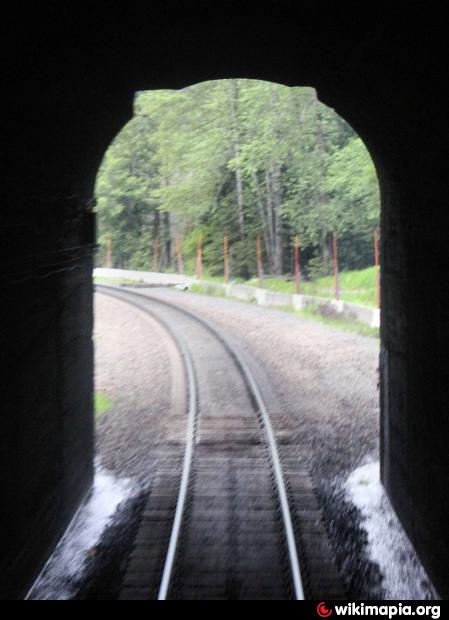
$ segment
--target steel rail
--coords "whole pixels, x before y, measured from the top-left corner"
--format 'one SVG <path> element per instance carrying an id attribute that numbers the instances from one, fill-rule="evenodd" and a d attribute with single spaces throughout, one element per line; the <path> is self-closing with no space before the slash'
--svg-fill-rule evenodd
<path id="1" fill-rule="evenodd" d="M 145 298 L 159 304 L 164 305 L 189 317 L 207 329 L 226 349 L 240 371 L 244 378 L 251 397 L 257 408 L 266 436 L 269 449 L 271 462 L 275 479 L 288 551 L 292 581 L 296 600 L 304 600 L 305 598 L 293 525 L 279 452 L 268 410 L 256 380 L 246 363 L 224 333 L 220 331 L 206 319 L 173 303 L 144 293 L 140 293 L 126 289 L 126 293 L 141 298 Z M 108 288 L 116 290 L 118 288 L 101 285 L 101 288 Z"/>
<path id="2" fill-rule="evenodd" d="M 143 305 L 126 299 L 120 293 L 130 294 L 130 292 L 101 285 L 100 290 L 104 293 L 138 308 L 151 316 L 156 320 L 167 330 L 179 351 L 184 362 L 188 388 L 188 416 L 186 436 L 186 444 L 181 479 L 175 513 L 165 562 L 158 594 L 158 601 L 167 599 L 173 571 L 186 503 L 192 465 L 195 439 L 195 430 L 197 414 L 197 383 L 192 360 L 190 353 L 183 341 L 174 331 L 166 321 Z M 139 297 L 150 299 L 146 296 L 139 295 Z M 132 291 L 131 294 L 137 295 Z M 102 289 L 110 289 L 106 291 Z"/>

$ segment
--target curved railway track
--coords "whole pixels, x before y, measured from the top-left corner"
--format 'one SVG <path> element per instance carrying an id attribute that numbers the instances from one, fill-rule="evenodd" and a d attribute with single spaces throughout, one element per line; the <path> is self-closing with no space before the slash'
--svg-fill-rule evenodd
<path id="1" fill-rule="evenodd" d="M 305 599 L 291 507 L 292 503 L 268 409 L 258 382 L 244 358 L 227 336 L 208 321 L 193 313 L 158 297 L 114 287 L 99 286 L 97 290 L 126 302 L 149 314 L 163 325 L 176 344 L 184 363 L 187 391 L 187 415 L 184 453 L 181 472 L 176 464 L 162 471 L 149 498 L 146 514 L 148 521 L 148 542 L 144 531 L 140 540 L 144 550 L 135 560 L 138 564 L 131 571 L 130 584 L 145 590 L 142 580 L 147 579 L 148 598 L 195 599 Z"/>

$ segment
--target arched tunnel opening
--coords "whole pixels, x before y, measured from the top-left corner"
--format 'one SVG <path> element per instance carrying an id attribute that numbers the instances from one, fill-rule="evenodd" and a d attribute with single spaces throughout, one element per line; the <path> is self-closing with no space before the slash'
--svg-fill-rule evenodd
<path id="1" fill-rule="evenodd" d="M 311 333 L 283 316 L 254 314 L 243 307 L 220 306 L 218 297 L 224 297 L 227 285 L 231 297 L 265 306 L 297 310 L 290 304 L 304 302 L 306 316 L 351 328 L 369 336 L 378 335 L 375 255 L 379 214 L 378 184 L 374 167 L 363 142 L 336 113 L 319 102 L 313 88 L 292 89 L 267 82 L 235 79 L 202 83 L 176 91 L 141 92 L 135 96 L 133 119 L 123 128 L 105 154 L 96 182 L 97 221 L 100 246 L 94 280 L 98 285 L 95 346 L 97 357 L 96 397 L 99 405 L 98 440 L 99 456 L 116 475 L 142 479 L 158 466 L 150 463 L 149 445 L 155 454 L 174 441 L 184 442 L 182 417 L 176 418 L 176 399 L 165 400 L 172 390 L 163 379 L 183 370 L 167 358 L 167 335 L 157 329 L 151 344 L 141 347 L 145 326 L 133 352 L 125 325 L 133 319 L 120 302 L 104 299 L 102 285 L 136 286 L 136 291 L 201 312 L 243 342 L 248 330 L 255 333 L 247 343 L 250 353 L 275 374 L 278 394 L 290 390 L 288 398 L 271 395 L 272 418 L 278 417 L 276 432 L 284 452 L 296 445 L 307 460 L 327 512 L 327 523 L 344 523 L 349 508 L 335 499 L 342 490 L 336 478 L 345 479 L 358 464 L 378 460 L 378 435 L 377 344 L 375 340 L 365 348 L 323 332 Z M 211 426 L 212 415 L 201 413 L 198 432 L 199 445 L 218 440 L 220 428 Z M 197 360 L 199 378 L 214 387 L 221 384 L 212 360 L 206 369 L 202 359 Z M 246 453 L 242 430 L 231 427 L 235 414 L 227 413 L 228 433 Z M 340 534 L 341 564 L 350 564 L 348 527 Z M 215 295 L 211 303 L 199 297 L 193 307 L 179 290 Z M 352 563 L 351 575 L 366 583 L 367 561 L 363 571 Z M 334 380 L 340 384 L 341 396 L 327 401 Z M 332 227 L 339 247 L 338 261 L 333 261 Z M 227 355 L 213 344 L 205 357 Z M 270 351 L 277 348 L 275 367 L 270 369 Z M 164 283 L 178 289 L 177 297 L 161 287 Z M 140 375 L 147 394 L 134 399 L 142 390 L 136 378 Z M 295 275 L 295 243 L 301 260 Z M 198 241 L 201 245 L 201 276 L 198 272 Z M 221 373 L 233 374 L 223 358 Z M 359 311 L 366 322 L 354 321 L 353 313 Z M 263 250 L 257 266 L 257 237 Z M 231 404 L 239 389 L 228 389 Z M 357 368 L 344 362 L 349 358 L 358 359 Z M 281 246 L 280 264 L 276 264 L 277 243 Z M 277 172 L 279 190 L 275 196 L 274 180 Z M 222 402 L 222 414 L 233 406 Z M 196 340 L 187 332 L 187 346 Z M 208 409 L 217 407 L 211 395 Z M 250 440 L 245 446 L 249 457 L 252 445 Z M 243 330 L 236 332 L 235 323 L 241 322 Z M 338 304 L 347 303 L 340 316 Z M 343 438 L 341 445 L 329 438 Z M 343 374 L 334 378 L 335 368 Z"/>
<path id="2" fill-rule="evenodd" d="M 447 311 L 442 283 L 447 265 L 445 242 L 447 215 L 444 207 L 444 134 L 437 129 L 443 103 L 438 98 L 442 54 L 435 17 L 421 16 L 420 31 L 392 12 L 386 20 L 377 14 L 369 25 L 355 15 L 355 30 L 342 20 L 321 22 L 322 14 L 308 14 L 308 30 L 302 27 L 290 6 L 276 11 L 276 19 L 262 11 L 257 35 L 225 11 L 218 23 L 209 14 L 211 32 L 198 31 L 195 47 L 180 21 L 175 20 L 176 66 L 167 52 L 166 25 L 162 12 L 144 33 L 125 20 L 123 28 L 129 48 L 126 63 L 122 55 L 122 40 L 108 37 L 116 28 L 109 21 L 104 31 L 82 14 L 75 21 L 56 15 L 48 25 L 48 39 L 38 39 L 26 25 L 26 36 L 14 26 L 8 36 L 24 41 L 21 64 L 16 61 L 11 44 L 6 56 L 11 68 L 2 122 L 6 157 L 5 204 L 10 205 L 2 226 L 3 287 L 5 295 L 2 349 L 5 363 L 2 447 L 3 535 L 1 598 L 23 597 L 90 487 L 93 473 L 93 417 L 92 274 L 95 239 L 92 214 L 95 177 L 101 158 L 111 140 L 130 117 L 133 92 L 144 89 L 175 88 L 210 79 L 250 76 L 292 85 L 313 84 L 321 100 L 334 109 L 353 126 L 370 150 L 378 171 L 381 194 L 382 327 L 380 360 L 382 481 L 398 515 L 441 597 L 448 591 L 445 573 L 449 546 L 446 527 L 448 462 L 447 454 L 446 383 Z M 231 48 L 226 44 L 230 27 L 246 31 Z M 35 105 L 27 106 L 27 88 L 36 89 Z M 56 59 L 52 46 L 61 43 L 62 54 Z M 436 85 L 429 95 L 429 79 Z M 85 45 L 78 45 L 81 31 Z M 80 18 L 84 27 L 74 28 Z M 330 31 L 340 36 L 323 36 Z"/>

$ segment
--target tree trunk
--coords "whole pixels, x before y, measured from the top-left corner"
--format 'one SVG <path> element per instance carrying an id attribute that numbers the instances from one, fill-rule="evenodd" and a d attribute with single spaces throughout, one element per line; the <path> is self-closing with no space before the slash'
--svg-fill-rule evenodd
<path id="1" fill-rule="evenodd" d="M 263 199 L 260 188 L 259 182 L 257 176 L 257 172 L 253 172 L 253 181 L 255 189 L 256 199 L 258 208 L 259 216 L 261 220 L 264 234 L 263 234 L 268 266 L 268 270 L 271 274 L 272 267 L 271 250 L 271 246 L 270 229 L 268 224 L 264 207 Z"/>
<path id="2" fill-rule="evenodd" d="M 273 273 L 276 275 L 282 275 L 283 269 L 283 237 L 281 211 L 282 209 L 282 177 L 281 162 L 273 157 L 271 164 L 272 194 L 273 223 L 274 235 Z M 275 149 L 280 142 L 278 99 L 276 92 L 272 84 L 269 85 L 270 95 L 270 104 L 273 117 L 273 137 Z"/>
<path id="3" fill-rule="evenodd" d="M 323 159 L 327 152 L 321 118 L 320 107 L 319 109 L 320 103 L 315 92 L 314 100 L 313 98 L 315 109 L 315 118 L 317 141 L 318 147 Z"/>
<path id="4" fill-rule="evenodd" d="M 238 158 L 240 155 L 240 147 L 237 112 L 238 88 L 238 81 L 234 79 L 229 81 L 230 87 L 230 109 L 232 133 L 233 149 L 234 158 Z M 239 227 L 240 238 L 243 242 L 245 238 L 245 225 L 244 210 L 243 189 L 242 174 L 240 169 L 237 165 L 235 172 L 235 180 L 237 199 Z"/>
<path id="5" fill-rule="evenodd" d="M 152 235 L 153 241 L 160 233 L 160 213 L 158 209 L 155 209 L 153 216 L 153 228 Z"/>
<path id="6" fill-rule="evenodd" d="M 152 255 L 150 261 L 149 259 L 149 264 L 152 265 L 151 269 L 155 268 L 154 267 L 154 250 L 157 238 L 160 238 L 160 213 L 158 209 L 155 209 L 153 216 L 153 220 L 152 243 Z M 156 267 L 156 271 L 158 268 L 160 259 L 158 256 L 158 264 Z"/>
<path id="7" fill-rule="evenodd" d="M 324 270 L 324 275 L 329 275 L 331 271 L 330 266 L 331 257 L 329 249 L 328 234 L 327 228 L 323 226 L 322 231 L 322 239 L 321 244 L 322 258 Z"/>
<path id="8" fill-rule="evenodd" d="M 281 210 L 282 206 L 282 189 L 281 178 L 282 174 L 280 165 L 276 163 L 272 167 L 273 209 L 274 231 L 274 246 L 273 269 L 273 273 L 276 275 L 282 275 L 283 269 L 282 259 L 283 249 L 283 242 Z"/>
<path id="9" fill-rule="evenodd" d="M 161 259 L 161 265 L 162 269 L 166 268 L 170 268 L 172 265 L 171 230 L 170 223 L 170 212 L 163 212 L 163 249 Z"/>
<path id="10" fill-rule="evenodd" d="M 272 186 L 269 169 L 267 169 L 265 173 L 266 201 L 267 216 L 268 228 L 268 235 L 270 247 L 271 269 L 273 269 L 273 259 L 275 252 L 275 235 L 273 205 Z"/>
<path id="11" fill-rule="evenodd" d="M 318 198 L 318 202 L 320 206 L 320 218 L 323 223 L 321 247 L 323 264 L 326 276 L 331 272 L 330 267 L 330 263 L 331 259 L 328 242 L 328 235 L 329 231 L 324 224 L 325 220 L 325 208 L 324 206 L 327 202 L 327 196 L 324 192 L 320 192 Z M 318 98 L 315 91 L 315 94 L 313 99 L 315 110 L 315 124 L 318 150 L 320 155 L 321 173 L 322 180 L 324 180 L 326 172 L 325 167 L 325 159 L 327 152 L 322 124 Z"/>

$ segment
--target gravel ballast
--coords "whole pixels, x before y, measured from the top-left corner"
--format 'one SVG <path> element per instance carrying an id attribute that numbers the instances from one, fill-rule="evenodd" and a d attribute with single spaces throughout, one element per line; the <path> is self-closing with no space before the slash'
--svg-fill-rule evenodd
<path id="1" fill-rule="evenodd" d="M 157 460 L 158 447 L 166 443 L 167 432 L 166 425 L 168 413 L 184 412 L 183 374 L 178 352 L 171 339 L 157 321 L 126 303 L 102 294 L 95 296 L 95 391 L 107 395 L 111 409 L 96 418 L 97 452 L 103 466 L 118 476 L 130 478 L 146 486 L 150 481 L 152 470 Z"/>
<path id="2" fill-rule="evenodd" d="M 378 368 L 379 343 L 377 339 L 346 332 L 288 313 L 229 300 L 167 289 L 141 289 L 137 292 L 172 302 L 201 315 L 232 336 L 239 346 L 262 367 L 279 402 L 279 412 L 288 419 L 293 432 L 291 441 L 300 448 L 309 465 L 318 497 L 322 506 L 331 544 L 351 598 L 382 598 L 385 594 L 379 567 L 368 558 L 366 533 L 361 526 L 361 514 L 345 495 L 345 480 L 359 465 L 378 460 L 379 415 Z M 103 464 L 120 476 L 130 476 L 142 482 L 149 482 L 155 454 L 167 436 L 164 425 L 168 412 L 175 407 L 181 408 L 179 355 L 162 327 L 125 303 L 96 294 L 96 389 L 107 394 L 112 402 L 111 410 L 99 417 L 97 429 L 98 452 Z M 178 385 L 174 391 L 170 380 L 177 376 Z"/>

